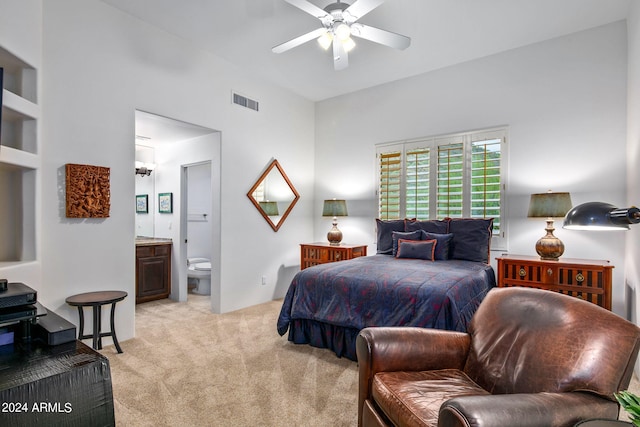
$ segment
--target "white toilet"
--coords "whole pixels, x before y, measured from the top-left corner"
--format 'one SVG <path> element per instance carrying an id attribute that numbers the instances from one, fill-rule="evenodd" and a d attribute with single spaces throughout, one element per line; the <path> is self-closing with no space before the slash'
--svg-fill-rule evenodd
<path id="1" fill-rule="evenodd" d="M 210 295 L 211 291 L 211 263 L 209 259 L 203 258 L 188 258 L 187 262 L 188 264 L 188 282 L 195 282 L 196 286 L 193 292 L 197 294 L 206 295 Z"/>

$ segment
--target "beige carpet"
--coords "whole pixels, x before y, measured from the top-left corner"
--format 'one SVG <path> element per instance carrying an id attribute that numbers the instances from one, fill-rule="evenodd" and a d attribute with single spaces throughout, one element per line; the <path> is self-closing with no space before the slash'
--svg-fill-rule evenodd
<path id="1" fill-rule="evenodd" d="M 136 309 L 136 338 L 120 343 L 124 353 L 117 355 L 113 346 L 105 347 L 102 353 L 109 358 L 112 375 L 115 412 L 117 426 L 355 426 L 357 422 L 357 365 L 353 361 L 338 358 L 330 351 L 291 343 L 276 333 L 276 321 L 282 301 L 274 301 L 223 315 L 212 314 L 209 310 L 209 298 L 190 294 L 188 303 L 177 303 L 167 300 L 139 304 Z"/>
<path id="2" fill-rule="evenodd" d="M 338 358 L 331 351 L 303 345 L 294 345 L 278 335 L 275 326 L 282 301 L 275 301 L 218 316 L 209 312 L 209 298 L 190 294 L 187 304 L 163 300 L 138 305 L 136 309 L 136 338 L 121 343 L 124 353 L 118 355 L 112 345 L 101 351 L 110 359 L 117 426 L 357 426 L 357 366 L 355 362 Z M 634 376 L 629 389 L 640 395 L 640 384 Z M 628 419 L 622 412 L 621 419 Z"/>

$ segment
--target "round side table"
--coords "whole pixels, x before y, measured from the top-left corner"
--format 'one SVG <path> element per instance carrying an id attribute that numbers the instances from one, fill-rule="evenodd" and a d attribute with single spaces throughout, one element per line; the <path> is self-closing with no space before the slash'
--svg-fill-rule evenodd
<path id="1" fill-rule="evenodd" d="M 115 310 L 116 303 L 126 298 L 128 294 L 123 291 L 99 291 L 77 294 L 66 298 L 66 303 L 70 305 L 78 307 L 79 317 L 79 327 L 78 340 L 93 338 L 93 343 L 92 347 L 97 350 L 102 349 L 102 337 L 111 336 L 118 353 L 123 353 L 116 336 L 114 320 Z M 111 304 L 110 323 L 110 332 L 101 332 L 101 306 Z M 84 335 L 84 318 L 83 307 L 93 307 L 93 330 L 92 334 Z"/>

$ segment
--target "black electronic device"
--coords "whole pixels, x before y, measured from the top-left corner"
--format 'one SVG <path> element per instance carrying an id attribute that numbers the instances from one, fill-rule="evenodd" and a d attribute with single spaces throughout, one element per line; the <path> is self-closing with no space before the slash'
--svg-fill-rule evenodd
<path id="1" fill-rule="evenodd" d="M 57 345 L 75 341 L 76 339 L 76 329 L 75 325 L 58 315 L 52 311 L 47 309 L 47 313 L 44 317 L 39 317 L 32 330 L 32 335 L 48 345 Z"/>
<path id="2" fill-rule="evenodd" d="M 14 283 L 8 283 L 6 291 L 0 292 L 0 309 L 3 309 L 20 306 L 31 305 L 37 303 L 37 291 L 22 283 L 16 282 Z"/>

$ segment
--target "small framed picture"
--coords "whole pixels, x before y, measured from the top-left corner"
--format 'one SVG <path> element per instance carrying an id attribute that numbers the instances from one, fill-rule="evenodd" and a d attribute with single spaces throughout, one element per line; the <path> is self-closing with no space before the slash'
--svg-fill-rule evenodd
<path id="1" fill-rule="evenodd" d="M 172 193 L 159 193 L 158 198 L 159 213 L 172 213 L 173 211 L 173 200 Z"/>
<path id="2" fill-rule="evenodd" d="M 136 195 L 136 213 L 148 213 L 148 195 L 144 194 L 145 195 Z"/>

